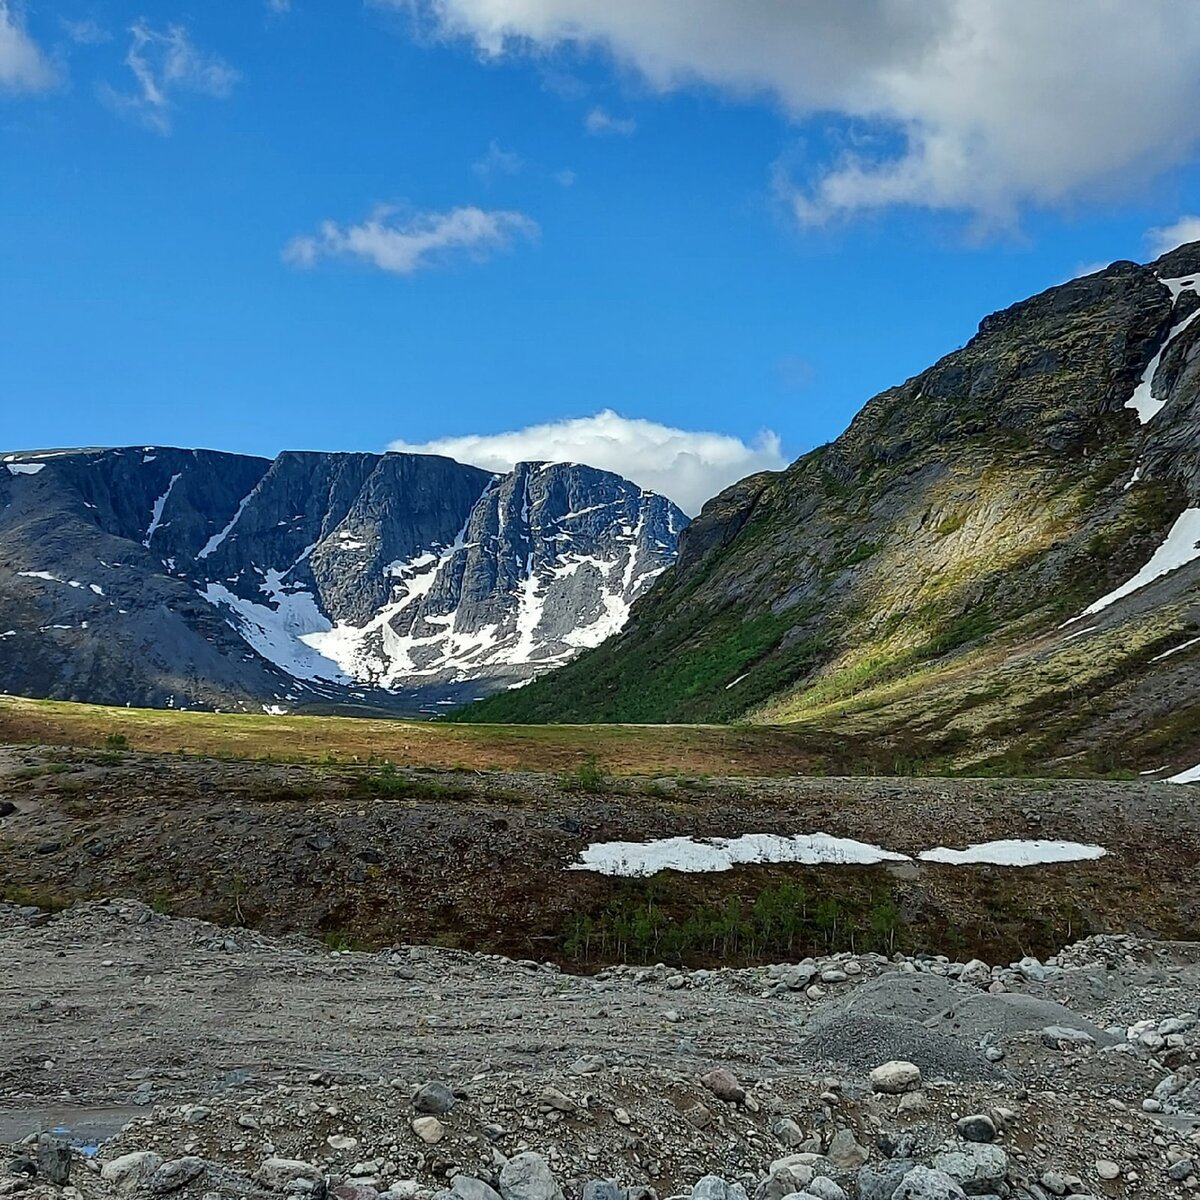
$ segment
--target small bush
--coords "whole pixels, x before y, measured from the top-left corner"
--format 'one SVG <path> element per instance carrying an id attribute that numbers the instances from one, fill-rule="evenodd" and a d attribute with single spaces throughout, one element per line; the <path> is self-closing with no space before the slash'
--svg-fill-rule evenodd
<path id="1" fill-rule="evenodd" d="M 378 773 L 364 776 L 357 783 L 355 789 L 376 796 L 399 798 L 457 800 L 469 798 L 474 795 L 473 789 L 463 784 L 446 784 L 436 780 L 426 779 L 399 773 L 392 763 L 385 763 Z"/>
<path id="2" fill-rule="evenodd" d="M 559 787 L 564 792 L 587 793 L 604 793 L 612 790 L 612 783 L 599 764 L 595 755 L 589 755 L 574 771 L 560 778 Z"/>
<path id="3" fill-rule="evenodd" d="M 130 745 L 127 735 L 114 732 L 107 735 L 104 740 L 103 745 L 104 749 L 108 751 L 126 751 L 130 749 Z"/>

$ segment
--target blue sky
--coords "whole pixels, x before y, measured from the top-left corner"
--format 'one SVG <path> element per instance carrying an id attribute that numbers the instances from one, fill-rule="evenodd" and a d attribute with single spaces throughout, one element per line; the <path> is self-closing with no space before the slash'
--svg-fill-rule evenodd
<path id="1" fill-rule="evenodd" d="M 0 0 L 0 379 L 6 447 L 170 442 L 268 454 L 287 448 L 380 450 L 393 443 L 474 448 L 478 460 L 553 448 L 557 423 L 609 411 L 650 424 L 575 424 L 579 438 L 603 437 L 608 460 L 667 488 L 662 458 L 692 459 L 681 502 L 693 509 L 707 490 L 835 437 L 866 399 L 965 342 L 984 314 L 1115 257 L 1143 259 L 1196 225 L 1200 23 L 1186 0 L 1065 6 L 1088 18 L 1077 27 L 1028 0 L 855 0 L 836 18 L 805 0 L 696 0 L 683 18 L 676 0 L 224 1 Z M 478 439 L 533 426 L 543 430 L 490 448 Z M 692 441 L 674 431 L 714 431 L 744 442 Z"/>

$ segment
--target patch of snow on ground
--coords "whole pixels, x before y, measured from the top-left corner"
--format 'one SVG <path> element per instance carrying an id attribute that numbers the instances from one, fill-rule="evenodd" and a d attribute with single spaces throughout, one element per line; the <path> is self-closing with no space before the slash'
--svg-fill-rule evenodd
<path id="1" fill-rule="evenodd" d="M 173 475 L 166 491 L 155 502 L 153 506 L 150 523 L 142 545 L 148 549 L 157 530 L 161 527 L 163 512 L 171 494 L 182 474 L 177 473 Z"/>
<path id="2" fill-rule="evenodd" d="M 791 863 L 807 865 L 871 865 L 887 862 L 911 862 L 910 856 L 856 840 L 820 833 L 795 835 L 751 834 L 733 838 L 697 838 L 681 836 L 641 843 L 616 841 L 589 845 L 569 869 L 625 877 L 647 876 L 666 869 L 688 873 L 725 872 L 741 865 Z M 1054 863 L 1096 860 L 1108 853 L 1102 846 L 1061 841 L 1010 839 L 970 846 L 962 850 L 939 847 L 916 856 L 922 862 L 964 866 L 977 865 L 1025 867 Z M 1200 780 L 1200 767 L 1195 768 L 1191 778 Z"/>
<path id="3" fill-rule="evenodd" d="M 33 578 L 53 582 L 63 582 L 60 578 L 49 572 L 43 571 L 23 571 L 18 573 L 19 577 Z"/>
<path id="4" fill-rule="evenodd" d="M 263 704 L 262 711 L 268 715 L 274 715 L 278 716 L 287 714 L 287 709 L 280 705 L 275 704 L 269 705 Z"/>
<path id="5" fill-rule="evenodd" d="M 588 846 L 570 869 L 595 872 L 612 876 L 643 876 L 670 869 L 686 873 L 705 873 L 726 871 L 741 865 L 768 863 L 833 864 L 876 864 L 887 861 L 908 861 L 908 856 L 888 851 L 867 843 L 819 833 L 788 836 L 768 834 L 750 834 L 735 838 L 696 839 L 689 837 L 674 837 L 645 843 L 623 842 L 598 843 Z"/>
<path id="6" fill-rule="evenodd" d="M 1185 510 L 1175 522 L 1163 543 L 1135 576 L 1085 609 L 1074 621 L 1094 614 L 1174 570 L 1191 562 L 1200 556 L 1200 508 L 1190 508 Z"/>
<path id="7" fill-rule="evenodd" d="M 1063 841 L 1008 839 L 973 845 L 961 850 L 940 847 L 918 854 L 919 861 L 956 865 L 992 865 L 1022 867 L 1054 863 L 1094 860 L 1107 855 L 1106 849 L 1100 846 Z"/>
<path id="8" fill-rule="evenodd" d="M 15 476 L 20 475 L 36 475 L 44 469 L 45 464 L 41 463 L 32 464 L 28 463 L 16 463 L 10 462 L 6 464 L 9 473 Z"/>
<path id="9" fill-rule="evenodd" d="M 1188 784 L 1200 781 L 1200 764 L 1167 778 L 1166 782 L 1180 784 Z"/>

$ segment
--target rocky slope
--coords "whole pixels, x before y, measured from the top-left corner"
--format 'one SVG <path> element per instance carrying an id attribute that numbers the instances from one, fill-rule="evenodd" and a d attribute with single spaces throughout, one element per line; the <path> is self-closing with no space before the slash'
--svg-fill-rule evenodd
<path id="1" fill-rule="evenodd" d="M 434 455 L 285 453 L 272 460 L 202 451 L 149 447 L 5 454 L 0 460 L 0 690 L 20 694 L 133 705 L 254 709 L 355 703 L 410 708 L 474 696 L 527 680 L 620 629 L 631 603 L 673 559 L 685 517 L 673 504 L 609 473 L 573 464 L 522 464 L 502 478 Z"/>
<path id="2" fill-rule="evenodd" d="M 465 719 L 678 721 L 739 719 L 802 723 L 814 743 L 861 744 L 865 763 L 888 769 L 1024 769 L 1031 766 L 1175 773 L 1200 761 L 1200 612 L 1196 604 L 1200 524 L 1200 244 L 1193 243 L 1145 266 L 1122 261 L 984 319 L 974 339 L 923 373 L 871 400 L 841 438 L 802 457 L 785 472 L 749 478 L 711 501 L 683 537 L 677 566 L 637 605 L 623 634 L 522 692 L 476 706 Z"/>

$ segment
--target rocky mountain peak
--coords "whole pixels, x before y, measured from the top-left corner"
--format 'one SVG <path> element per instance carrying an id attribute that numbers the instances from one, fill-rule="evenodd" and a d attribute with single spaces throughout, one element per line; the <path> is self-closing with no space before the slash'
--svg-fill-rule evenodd
<path id="1" fill-rule="evenodd" d="M 523 463 L 501 477 L 436 455 L 286 452 L 272 460 L 171 447 L 10 453 L 0 474 L 0 589 L 11 595 L 15 629 L 0 644 L 0 679 L 8 690 L 92 699 L 196 705 L 265 703 L 271 708 L 312 701 L 422 704 L 468 698 L 525 681 L 621 628 L 631 604 L 673 560 L 686 516 L 670 502 L 610 473 L 575 464 Z M 147 647 L 152 666 L 131 662 L 134 645 Z"/>
<path id="2" fill-rule="evenodd" d="M 803 456 L 783 472 L 747 479 L 712 500 L 682 537 L 677 569 L 636 608 L 623 634 L 561 669 L 548 681 L 472 709 L 466 719 L 674 721 L 751 720 L 795 723 L 828 752 L 848 742 L 890 771 L 896 761 L 1011 768 L 1012 761 L 1130 769 L 1177 772 L 1200 761 L 1200 673 L 1195 668 L 1200 636 L 1200 318 L 1200 242 L 1143 265 L 1121 261 L 985 317 L 973 339 L 916 376 L 870 399 L 840 438 Z"/>

